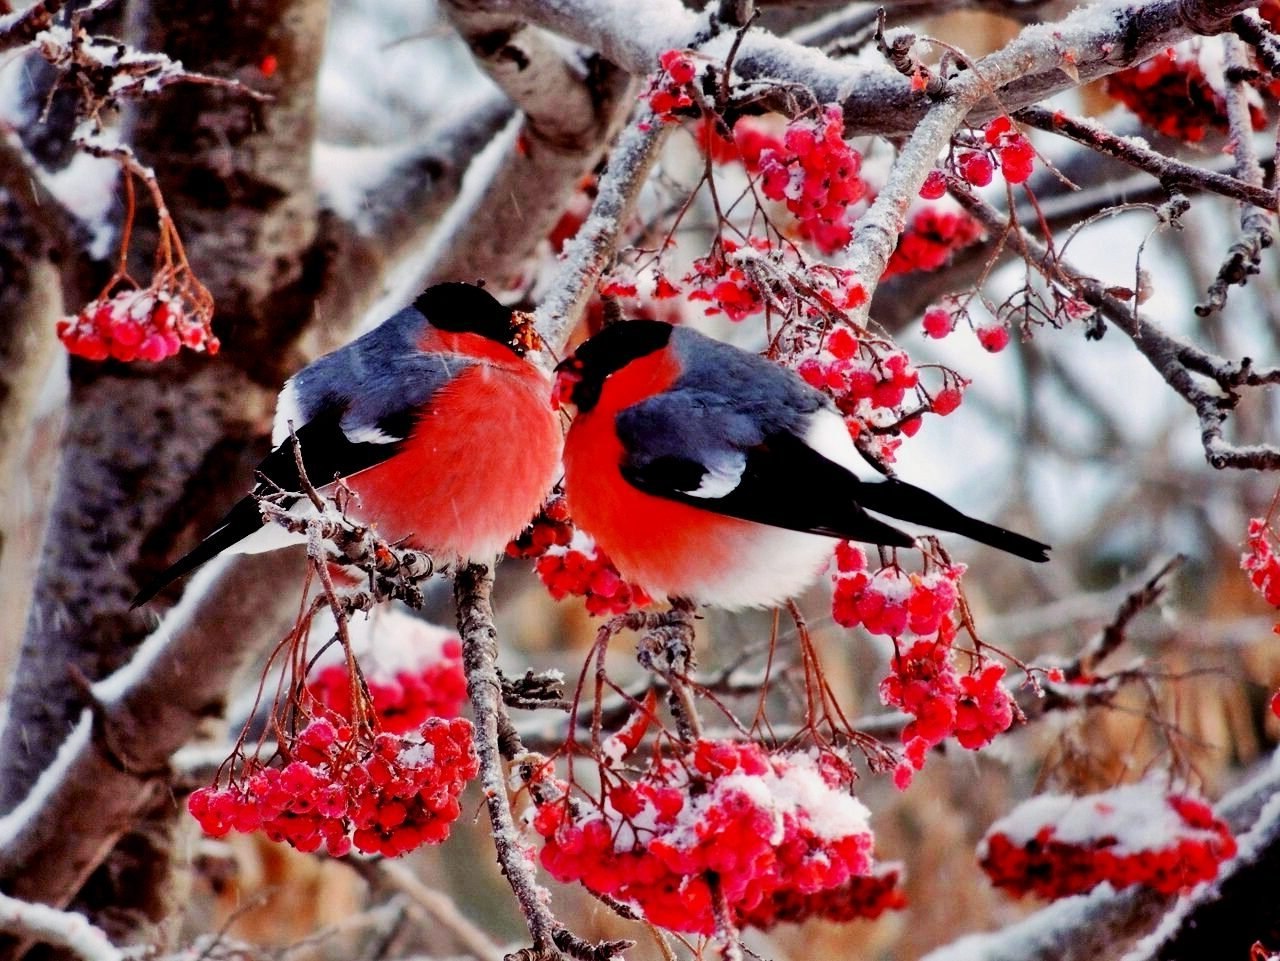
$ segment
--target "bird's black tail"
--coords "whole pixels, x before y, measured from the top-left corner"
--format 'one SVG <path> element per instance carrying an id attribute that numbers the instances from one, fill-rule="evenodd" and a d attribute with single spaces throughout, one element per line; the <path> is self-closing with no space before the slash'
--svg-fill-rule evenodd
<path id="1" fill-rule="evenodd" d="M 131 611 L 148 602 L 170 583 L 186 575 L 262 527 L 262 518 L 255 498 L 250 496 L 239 500 L 225 517 L 222 524 L 199 543 L 195 548 L 168 567 L 138 593 L 133 599 L 130 606 Z"/>
<path id="2" fill-rule="evenodd" d="M 929 492 L 894 478 L 888 478 L 883 481 L 863 484 L 858 489 L 857 501 L 863 508 L 901 520 L 964 536 L 976 541 L 1034 562 L 1048 562 L 1049 545 L 989 523 L 967 516 Z"/>

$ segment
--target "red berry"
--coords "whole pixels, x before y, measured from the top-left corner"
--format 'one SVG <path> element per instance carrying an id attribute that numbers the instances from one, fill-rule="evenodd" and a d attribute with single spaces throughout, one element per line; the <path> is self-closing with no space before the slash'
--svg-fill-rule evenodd
<path id="1" fill-rule="evenodd" d="M 969 152 L 961 155 L 958 161 L 961 175 L 966 181 L 975 186 L 984 187 L 991 183 L 994 169 L 991 159 L 987 154 L 978 152 Z"/>
<path id="2" fill-rule="evenodd" d="M 922 324 L 925 335 L 938 339 L 943 338 L 954 330 L 956 321 L 953 315 L 945 309 L 940 307 L 933 307 L 926 311 L 923 318 Z"/>
<path id="3" fill-rule="evenodd" d="M 922 198 L 933 200 L 941 198 L 946 193 L 946 179 L 942 170 L 934 169 L 929 171 L 920 189 L 919 194 Z"/>
<path id="4" fill-rule="evenodd" d="M 1007 327 L 999 324 L 977 327 L 976 334 L 981 345 L 989 352 L 998 353 L 1008 345 L 1010 337 Z"/>

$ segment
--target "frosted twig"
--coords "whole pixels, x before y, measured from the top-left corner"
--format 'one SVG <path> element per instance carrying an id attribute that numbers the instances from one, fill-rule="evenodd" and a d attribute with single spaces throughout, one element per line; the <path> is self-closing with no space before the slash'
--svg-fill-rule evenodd
<path id="1" fill-rule="evenodd" d="M 1280 470 L 1280 447 L 1269 445 L 1236 445 L 1224 438 L 1225 425 L 1241 398 L 1240 389 L 1280 384 L 1280 367 L 1256 368 L 1250 358 L 1231 361 L 1170 335 L 1129 304 L 1115 297 L 1102 282 L 1079 271 L 1020 226 L 1016 226 L 1019 248 L 1029 265 L 1052 283 L 1065 286 L 1125 333 L 1166 383 L 1193 408 L 1199 420 L 1202 444 L 1209 464 L 1216 468 Z M 976 196 L 962 180 L 949 178 L 949 189 L 959 202 L 990 230 L 1003 231 L 1010 227 L 1002 213 Z"/>
<path id="2" fill-rule="evenodd" d="M 496 665 L 498 649 L 491 598 L 493 575 L 488 565 L 472 563 L 460 568 L 455 576 L 455 598 L 464 669 L 475 722 L 475 744 L 480 766 L 480 779 L 492 829 L 499 864 L 514 893 L 533 940 L 533 945 L 512 955 L 520 961 L 555 961 L 565 954 L 583 961 L 607 961 L 620 953 L 630 942 L 606 942 L 594 945 L 577 938 L 555 919 L 548 906 L 549 896 L 536 879 L 534 869 L 515 826 L 508 799 L 503 763 L 502 738 L 504 730 L 512 731 L 502 700 L 502 686 Z"/>
<path id="3" fill-rule="evenodd" d="M 1229 247 L 1227 255 L 1207 293 L 1207 299 L 1195 307 L 1196 314 L 1203 317 L 1224 308 L 1230 287 L 1244 285 L 1248 277 L 1259 272 L 1261 251 L 1271 246 L 1273 239 L 1271 217 L 1266 211 L 1275 207 L 1275 196 L 1273 192 L 1269 204 L 1244 205 L 1241 214 L 1241 236 Z M 1238 179 L 1261 191 L 1263 174 L 1253 142 L 1250 106 L 1244 78 L 1250 69 L 1246 46 L 1242 40 L 1233 35 L 1223 36 L 1227 65 L 1226 110 Z"/>
<path id="4" fill-rule="evenodd" d="M 1198 34 L 1210 35 L 1226 28 L 1232 16 L 1254 5 L 1247 0 L 1152 0 L 1139 4 L 1115 0 L 1083 7 L 1059 21 L 1028 28 L 1010 45 L 1036 49 L 1023 72 L 1003 78 L 994 98 L 979 104 L 970 122 L 980 123 L 1004 109 L 1014 110 L 1146 60 L 1158 51 Z M 804 85 L 822 102 L 842 102 L 846 135 L 906 136 L 916 129 L 935 104 L 893 71 L 836 61 L 790 40 L 753 30 L 745 39 L 733 67 L 740 80 Z M 691 47 L 704 21 L 676 0 L 557 0 L 556 4 L 534 0 L 503 0 L 500 9 L 541 25 L 600 52 L 604 57 L 636 74 L 648 73 L 663 50 Z M 785 94 L 760 106 L 770 109 L 787 109 Z M 989 57 L 975 63 L 977 71 L 990 78 Z M 1071 73 L 1062 70 L 1067 51 L 1072 54 Z"/>

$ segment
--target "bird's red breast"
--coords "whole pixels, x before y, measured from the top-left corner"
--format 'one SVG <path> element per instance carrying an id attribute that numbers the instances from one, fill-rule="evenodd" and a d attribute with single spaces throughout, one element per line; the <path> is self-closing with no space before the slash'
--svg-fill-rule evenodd
<path id="1" fill-rule="evenodd" d="M 356 514 L 391 542 L 404 538 L 442 560 L 455 557 L 485 558 L 500 553 L 536 513 L 554 482 L 559 468 L 562 436 L 558 419 L 549 406 L 550 380 L 544 372 L 495 341 L 472 334 L 432 330 L 424 338 L 423 349 L 464 355 L 480 362 L 467 366 L 435 394 L 400 451 L 386 461 L 352 476 L 346 482 L 360 499 Z"/>
<path id="2" fill-rule="evenodd" d="M 614 427 L 617 413 L 672 386 L 682 371 L 677 357 L 669 347 L 633 361 L 606 379 L 598 403 L 588 411 L 576 414 L 564 447 L 565 485 L 569 510 L 577 525 L 592 535 L 622 574 L 656 596 L 686 596 L 703 599 L 721 594 L 724 581 L 733 579 L 745 556 L 759 556 L 759 538 L 769 532 L 760 525 L 641 492 L 624 479 L 620 471 L 625 452 Z"/>

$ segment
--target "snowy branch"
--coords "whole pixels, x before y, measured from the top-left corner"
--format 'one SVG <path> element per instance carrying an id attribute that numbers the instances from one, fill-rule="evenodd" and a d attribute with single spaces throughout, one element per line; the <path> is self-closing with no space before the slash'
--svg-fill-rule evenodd
<path id="1" fill-rule="evenodd" d="M 1033 104 L 1059 91 L 1086 83 L 1141 61 L 1168 46 L 1195 35 L 1222 32 L 1234 14 L 1251 6 L 1248 0 L 1160 0 L 1139 4 L 1114 1 L 1081 9 L 1059 21 L 1027 28 L 1000 56 L 1017 43 L 1039 52 L 1022 75 L 1000 78 L 971 114 L 970 121 L 978 124 L 998 113 Z M 751 30 L 734 62 L 735 74 L 742 80 L 804 85 L 822 102 L 841 102 L 844 108 L 846 136 L 869 133 L 895 137 L 912 133 L 935 104 L 897 72 L 835 61 L 813 50 L 758 30 Z M 697 39 L 702 20 L 675 0 L 652 0 L 641 5 L 630 0 L 565 0 L 552 4 L 529 0 L 475 0 L 484 9 L 529 20 L 594 49 L 613 62 L 636 74 L 651 72 L 663 50 L 691 47 Z M 991 77 L 986 57 L 973 65 L 976 72 Z M 761 105 L 785 110 L 785 98 Z M 713 44 L 702 49 L 713 54 L 718 50 Z"/>
<path id="2" fill-rule="evenodd" d="M 230 564 L 220 558 L 198 573 L 183 598 L 127 665 L 91 688 L 92 705 L 22 803 L 0 819 L 0 888 L 17 897 L 63 906 L 137 816 L 167 792 L 169 757 L 191 738 L 203 720 L 219 715 L 232 680 L 263 638 L 283 631 L 296 612 L 298 599 L 280 588 L 298 557 L 285 550 Z"/>
<path id="3" fill-rule="evenodd" d="M 610 153 L 608 166 L 600 179 L 597 196 L 588 218 L 565 248 L 563 259 L 536 313 L 539 333 L 554 351 L 560 351 L 571 336 L 602 274 L 611 262 L 621 237 L 651 170 L 672 128 L 656 119 L 646 110 L 624 129 Z"/>
<path id="4" fill-rule="evenodd" d="M 0 893 L 0 930 L 12 935 L 65 949 L 84 961 L 122 961 L 124 954 L 110 942 L 102 931 L 88 922 L 82 915 L 58 910 L 42 904 L 27 902 Z"/>
<path id="5" fill-rule="evenodd" d="M 1236 445 L 1224 439 L 1225 424 L 1240 401 L 1242 388 L 1267 386 L 1280 383 L 1280 368 L 1255 368 L 1250 357 L 1233 362 L 1170 335 L 1134 307 L 1117 298 L 1103 283 L 1077 270 L 1024 229 L 1015 227 L 1016 245 L 1031 266 L 1042 273 L 1047 281 L 1067 287 L 1123 332 L 1169 386 L 1193 408 L 1199 420 L 1202 444 L 1209 464 L 1216 468 L 1271 470 L 1280 469 L 1280 448 L 1272 445 Z M 963 183 L 952 177 L 950 185 L 953 195 L 989 230 L 1000 234 L 1011 226 L 998 210 L 976 197 Z"/>
<path id="6" fill-rule="evenodd" d="M 633 90 L 628 74 L 599 57 L 579 58 L 543 30 L 507 16 L 488 14 L 457 1 L 443 6 L 480 65 L 521 110 L 522 118 L 494 148 L 493 162 L 474 173 L 483 180 L 467 192 L 436 234 L 420 286 L 442 281 L 492 278 L 503 287 L 511 286 L 536 246 L 549 234 L 583 177 L 592 171 L 630 106 Z"/>

